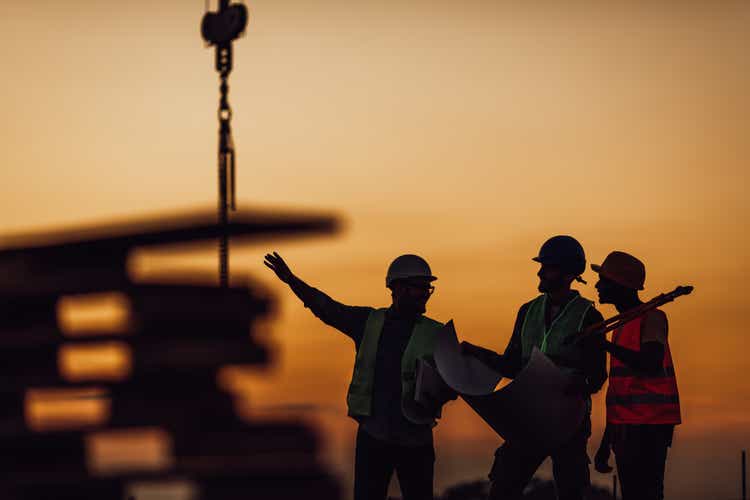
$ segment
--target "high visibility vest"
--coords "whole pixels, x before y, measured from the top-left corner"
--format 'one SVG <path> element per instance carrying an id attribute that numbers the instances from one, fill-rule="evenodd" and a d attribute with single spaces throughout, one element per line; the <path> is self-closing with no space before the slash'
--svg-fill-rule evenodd
<path id="1" fill-rule="evenodd" d="M 521 332 L 522 344 L 522 357 L 527 363 L 535 346 L 552 359 L 570 368 L 581 366 L 583 354 L 581 346 L 564 342 L 568 337 L 581 331 L 586 314 L 593 305 L 592 302 L 578 295 L 569 301 L 553 321 L 548 328 L 545 321 L 545 311 L 548 299 L 547 294 L 543 294 L 533 300 L 527 310 L 523 323 Z"/>
<path id="2" fill-rule="evenodd" d="M 614 356 L 610 356 L 609 386 L 606 397 L 607 411 L 607 422 L 615 424 L 681 424 L 680 404 L 674 368 L 668 343 L 666 342 L 662 368 L 658 374 L 643 374 L 625 364 Z M 613 344 L 635 351 L 641 351 L 641 327 L 644 317 L 639 317 L 618 328 L 613 335 Z"/>
<path id="3" fill-rule="evenodd" d="M 375 309 L 369 315 L 361 342 L 357 351 L 353 373 L 347 396 L 348 414 L 353 417 L 368 416 L 372 415 L 372 400 L 376 359 L 380 336 L 382 332 L 387 309 Z M 414 402 L 416 383 L 416 363 L 419 358 L 432 357 L 438 334 L 444 324 L 421 315 L 415 323 L 412 333 L 401 360 L 401 376 L 402 388 L 401 395 L 402 411 L 405 417 L 417 423 L 435 425 L 434 417 L 439 417 L 439 410 L 437 415 L 418 415 L 419 411 Z"/>

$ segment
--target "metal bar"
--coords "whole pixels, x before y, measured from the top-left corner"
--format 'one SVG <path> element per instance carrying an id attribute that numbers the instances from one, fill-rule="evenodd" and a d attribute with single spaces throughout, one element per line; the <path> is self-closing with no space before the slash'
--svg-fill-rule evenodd
<path id="1" fill-rule="evenodd" d="M 741 471 L 742 479 L 742 500 L 747 500 L 746 491 L 746 452 L 744 449 L 742 452 L 742 473 Z"/>
<path id="2" fill-rule="evenodd" d="M 680 296 L 689 294 L 693 291 L 693 286 L 681 286 L 666 294 L 662 294 L 639 306 L 633 309 L 604 320 L 588 327 L 575 337 L 575 341 L 578 342 L 589 336 L 600 333 L 606 333 L 614 330 L 651 310 L 674 300 Z"/>

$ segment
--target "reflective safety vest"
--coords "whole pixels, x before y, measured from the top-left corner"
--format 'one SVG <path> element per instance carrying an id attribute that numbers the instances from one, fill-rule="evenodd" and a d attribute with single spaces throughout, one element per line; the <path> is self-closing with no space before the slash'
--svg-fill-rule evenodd
<path id="1" fill-rule="evenodd" d="M 581 331 L 586 314 L 594 303 L 578 295 L 569 301 L 547 328 L 545 320 L 545 311 L 549 295 L 543 294 L 532 301 L 528 307 L 521 331 L 522 343 L 522 356 L 525 363 L 529 360 L 534 347 L 538 348 L 553 360 L 560 363 L 565 367 L 571 368 L 581 366 L 583 353 L 581 347 L 571 342 L 566 344 L 565 339 Z"/>
<path id="2" fill-rule="evenodd" d="M 380 336 L 382 332 L 387 309 L 376 309 L 369 314 L 362 340 L 357 351 L 353 373 L 347 396 L 348 414 L 353 417 L 368 416 L 372 415 L 372 400 L 376 359 Z M 437 335 L 444 325 L 439 322 L 421 315 L 415 323 L 412 334 L 401 359 L 401 375 L 402 389 L 401 394 L 402 412 L 407 419 L 419 424 L 435 424 L 434 417 L 440 417 L 439 410 L 437 415 L 429 415 L 421 414 L 415 402 L 416 374 L 416 359 L 433 356 Z"/>
<path id="3" fill-rule="evenodd" d="M 659 373 L 645 374 L 629 367 L 614 356 L 610 356 L 609 386 L 606 397 L 607 411 L 607 422 L 615 424 L 680 424 L 681 420 L 679 398 L 674 368 L 668 343 L 666 343 L 662 367 Z M 642 316 L 625 324 L 613 333 L 613 344 L 635 351 L 641 351 L 641 327 L 643 320 Z"/>

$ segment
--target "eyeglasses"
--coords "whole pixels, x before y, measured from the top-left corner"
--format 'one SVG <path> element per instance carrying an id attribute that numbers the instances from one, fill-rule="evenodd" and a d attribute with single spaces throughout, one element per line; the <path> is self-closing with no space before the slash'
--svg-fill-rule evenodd
<path id="1" fill-rule="evenodd" d="M 427 295 L 431 295 L 434 293 L 435 287 L 431 285 L 413 284 L 406 283 L 405 286 L 409 289 L 410 293 L 418 293 L 422 294 L 427 293 Z"/>

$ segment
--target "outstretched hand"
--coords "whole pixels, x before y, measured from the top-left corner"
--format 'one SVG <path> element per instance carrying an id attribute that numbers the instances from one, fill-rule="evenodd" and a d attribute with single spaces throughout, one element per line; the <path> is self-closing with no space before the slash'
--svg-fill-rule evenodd
<path id="1" fill-rule="evenodd" d="M 493 361 L 497 358 L 497 354 L 490 350 L 470 343 L 466 341 L 462 341 L 460 345 L 462 354 L 465 354 L 476 358 L 489 367 L 493 367 Z"/>
<path id="2" fill-rule="evenodd" d="M 265 254 L 264 265 L 272 270 L 282 282 L 289 284 L 293 277 L 294 276 L 287 264 L 277 252 L 273 252 L 273 254 Z"/>

